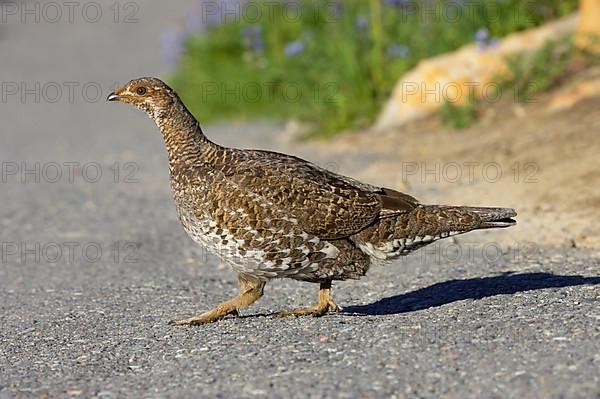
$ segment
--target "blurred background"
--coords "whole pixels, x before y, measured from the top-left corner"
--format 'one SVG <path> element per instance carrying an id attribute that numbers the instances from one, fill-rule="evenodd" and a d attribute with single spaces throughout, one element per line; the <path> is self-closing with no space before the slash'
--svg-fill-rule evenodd
<path id="1" fill-rule="evenodd" d="M 225 1 L 199 2 L 191 9 L 181 27 L 166 32 L 163 37 L 163 55 L 173 72 L 172 82 L 203 120 L 210 121 L 233 117 L 295 118 L 313 125 L 315 135 L 331 135 L 342 130 L 366 127 L 374 123 L 399 78 L 428 58 L 455 51 L 465 45 L 475 43 L 478 51 L 484 53 L 501 47 L 503 39 L 510 34 L 531 29 L 571 14 L 577 9 L 577 0 L 538 1 L 516 0 L 493 2 L 483 0 L 467 1 L 354 0 L 344 1 L 321 0 L 268 2 Z M 550 58 L 559 55 L 547 48 L 545 53 L 538 56 L 537 65 L 512 65 L 512 73 L 497 83 L 505 86 L 521 78 L 548 86 L 561 73 L 561 65 L 553 66 L 544 77 L 535 75 L 551 61 L 564 62 L 562 58 Z M 451 125 L 462 127 L 473 122 L 474 117 L 451 116 L 456 112 L 448 112 L 444 120 Z M 446 74 L 461 80 L 465 70 L 452 70 L 453 65 L 447 65 Z M 557 42 L 562 38 L 548 34 L 548 41 Z M 540 50 L 537 43 L 527 49 Z M 470 101 L 466 95 L 461 104 Z"/>

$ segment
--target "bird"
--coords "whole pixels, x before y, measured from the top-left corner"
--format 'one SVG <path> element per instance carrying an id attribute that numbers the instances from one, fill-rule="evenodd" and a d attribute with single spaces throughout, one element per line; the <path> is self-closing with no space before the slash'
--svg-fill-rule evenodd
<path id="1" fill-rule="evenodd" d="M 271 151 L 231 148 L 219 145 L 206 137 L 199 123 L 174 90 L 158 78 L 144 77 L 132 80 L 108 95 L 107 101 L 131 104 L 147 114 L 161 131 L 168 155 L 171 189 L 178 218 L 190 238 L 218 256 L 236 272 L 240 291 L 238 295 L 197 316 L 170 322 L 181 326 L 200 325 L 215 322 L 248 307 L 263 296 L 265 284 L 273 279 L 286 278 L 320 284 L 316 304 L 277 313 L 281 316 L 322 316 L 331 311 L 341 311 L 332 296 L 332 281 L 362 278 L 373 264 L 385 264 L 438 240 L 479 229 L 505 228 L 516 224 L 516 212 L 513 208 L 428 205 L 407 194 L 389 188 L 372 185 L 338 174 L 295 156 Z"/>

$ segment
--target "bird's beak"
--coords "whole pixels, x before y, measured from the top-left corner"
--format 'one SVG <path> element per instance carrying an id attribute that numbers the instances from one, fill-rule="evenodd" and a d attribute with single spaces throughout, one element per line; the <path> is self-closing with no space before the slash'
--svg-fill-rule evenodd
<path id="1" fill-rule="evenodd" d="M 113 92 L 109 94 L 106 100 L 107 101 L 119 101 L 120 99 L 120 97 L 116 94 Z"/>

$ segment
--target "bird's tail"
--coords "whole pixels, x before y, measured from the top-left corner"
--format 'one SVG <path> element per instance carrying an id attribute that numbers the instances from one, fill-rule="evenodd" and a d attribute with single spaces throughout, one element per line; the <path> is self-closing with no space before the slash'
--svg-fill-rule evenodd
<path id="1" fill-rule="evenodd" d="M 503 228 L 513 226 L 517 222 L 513 219 L 517 214 L 515 210 L 510 208 L 497 208 L 454 206 L 420 205 L 411 211 L 403 214 L 382 219 L 372 226 L 352 237 L 353 241 L 366 253 L 373 257 L 386 260 L 410 253 L 414 250 L 441 239 L 479 229 Z"/>
<path id="2" fill-rule="evenodd" d="M 439 207 L 433 207 L 441 209 L 439 213 L 443 216 L 440 222 L 443 227 L 444 222 L 450 226 L 461 227 L 467 231 L 478 229 L 501 228 L 511 227 L 517 223 L 513 218 L 517 215 L 515 210 L 511 208 L 472 207 L 458 206 L 441 206 Z M 434 209 L 434 213 L 438 212 Z"/>
<path id="3" fill-rule="evenodd" d="M 511 208 L 494 208 L 484 207 L 421 205 L 411 212 L 396 219 L 393 227 L 395 236 L 419 237 L 428 236 L 444 236 L 469 232 L 473 230 L 510 227 L 517 223 L 513 218 L 518 214 Z"/>

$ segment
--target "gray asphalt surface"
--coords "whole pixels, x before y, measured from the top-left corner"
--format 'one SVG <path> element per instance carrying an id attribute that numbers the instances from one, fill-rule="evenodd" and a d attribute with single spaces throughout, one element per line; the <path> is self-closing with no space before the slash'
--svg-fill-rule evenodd
<path id="1" fill-rule="evenodd" d="M 498 253 L 494 241 L 502 232 L 474 233 L 415 254 L 392 265 L 375 267 L 363 281 L 336 283 L 333 295 L 346 312 L 318 318 L 278 319 L 271 313 L 314 302 L 317 286 L 282 279 L 267 286 L 265 297 L 239 317 L 198 328 L 176 328 L 166 324 L 170 319 L 192 316 L 236 294 L 235 275 L 186 237 L 177 220 L 170 198 L 165 149 L 153 123 L 129 106 L 84 100 L 77 91 L 73 102 L 8 96 L 0 108 L 2 177 L 0 223 L 0 398 L 29 397 L 412 397 L 600 398 L 600 254 L 594 250 L 545 248 L 535 245 L 535 238 Z M 157 45 L 161 31 L 180 21 L 191 1 L 139 3 L 138 24 L 112 23 L 112 14 L 95 24 L 85 22 L 23 23 L 10 19 L 0 30 L 1 80 L 30 86 L 52 82 L 99 83 L 105 98 L 110 84 L 142 75 L 165 75 Z M 271 139 L 280 127 L 257 123 L 250 125 L 223 125 L 206 128 L 210 137 L 225 144 L 280 149 L 283 144 Z M 367 151 L 364 159 L 319 159 L 319 154 L 299 153 L 321 163 L 332 162 L 348 173 L 369 160 Z"/>

